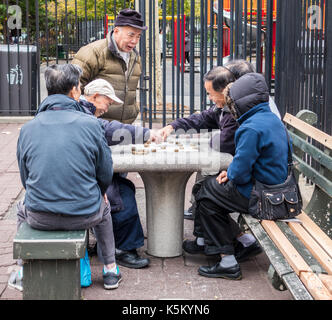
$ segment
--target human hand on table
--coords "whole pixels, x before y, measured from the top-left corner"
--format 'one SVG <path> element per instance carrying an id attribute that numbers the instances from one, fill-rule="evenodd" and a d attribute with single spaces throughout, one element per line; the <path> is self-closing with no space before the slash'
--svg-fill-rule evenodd
<path id="1" fill-rule="evenodd" d="M 162 137 L 159 133 L 159 131 L 154 130 L 150 130 L 150 137 L 148 141 L 150 142 L 154 142 L 158 144 L 159 144 L 163 141 Z"/>
<path id="2" fill-rule="evenodd" d="M 174 130 L 172 126 L 170 125 L 168 125 L 158 131 L 161 136 L 164 142 L 167 138 L 172 132 Z"/>
<path id="3" fill-rule="evenodd" d="M 227 182 L 229 180 L 227 176 L 227 171 L 222 171 L 218 176 L 216 179 L 219 184 Z"/>

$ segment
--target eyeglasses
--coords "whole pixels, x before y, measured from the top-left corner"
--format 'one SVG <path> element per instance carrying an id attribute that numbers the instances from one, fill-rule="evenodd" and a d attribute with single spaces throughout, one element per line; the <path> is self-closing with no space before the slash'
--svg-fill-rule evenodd
<path id="1" fill-rule="evenodd" d="M 135 39 L 139 41 L 141 37 L 141 34 L 137 34 L 133 32 L 128 32 L 127 34 L 128 38 L 132 39 L 131 40 Z"/>

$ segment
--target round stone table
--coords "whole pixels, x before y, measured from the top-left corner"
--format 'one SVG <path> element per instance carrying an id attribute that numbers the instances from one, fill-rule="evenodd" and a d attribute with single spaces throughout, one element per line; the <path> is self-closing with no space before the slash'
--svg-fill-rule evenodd
<path id="1" fill-rule="evenodd" d="M 192 173 L 204 170 L 216 172 L 226 169 L 232 160 L 232 156 L 226 153 L 222 153 L 212 150 L 208 145 L 207 140 L 199 142 L 187 139 L 180 148 L 177 144 L 145 145 L 119 145 L 111 147 L 114 172 L 138 172 L 143 180 L 145 188 L 146 200 L 147 234 L 147 250 L 150 255 L 161 257 L 174 257 L 182 254 L 183 231 L 184 218 L 183 215 L 186 184 Z M 133 152 L 139 153 L 148 152 L 144 154 L 133 154 Z M 166 145 L 166 149 L 161 148 Z"/>

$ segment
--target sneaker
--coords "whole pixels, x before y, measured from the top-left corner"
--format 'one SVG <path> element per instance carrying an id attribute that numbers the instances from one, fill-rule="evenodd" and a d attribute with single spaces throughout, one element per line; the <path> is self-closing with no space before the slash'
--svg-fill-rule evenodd
<path id="1" fill-rule="evenodd" d="M 221 267 L 219 261 L 217 264 L 211 267 L 209 266 L 202 266 L 198 269 L 198 273 L 203 276 L 213 278 L 222 278 L 232 280 L 239 280 L 243 277 L 242 276 L 241 270 L 239 264 L 237 264 L 234 266 L 227 268 Z"/>
<path id="2" fill-rule="evenodd" d="M 194 240 L 185 240 L 183 243 L 182 247 L 185 252 L 192 254 L 204 254 L 204 250 L 205 246 L 201 246 L 197 244 L 196 239 Z"/>
<path id="3" fill-rule="evenodd" d="M 18 290 L 22 292 L 23 290 L 23 267 L 19 267 L 21 268 L 17 271 L 12 271 L 9 278 L 8 282 L 8 286 Z"/>
<path id="4" fill-rule="evenodd" d="M 121 273 L 119 271 L 117 266 L 117 268 L 118 274 L 117 274 L 113 272 L 106 272 L 106 274 L 103 270 L 103 274 L 104 288 L 108 290 L 118 288 L 119 284 L 122 279 Z"/>
<path id="5" fill-rule="evenodd" d="M 244 247 L 239 241 L 238 243 L 235 247 L 235 257 L 238 262 L 242 262 L 246 261 L 251 258 L 259 254 L 263 251 L 257 240 L 254 243 L 247 247 Z"/>

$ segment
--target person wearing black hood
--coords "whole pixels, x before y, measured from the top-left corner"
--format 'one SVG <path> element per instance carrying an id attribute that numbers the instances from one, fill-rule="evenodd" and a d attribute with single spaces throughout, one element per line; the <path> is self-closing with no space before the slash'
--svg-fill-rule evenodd
<path id="1" fill-rule="evenodd" d="M 254 178 L 262 183 L 271 185 L 283 183 L 287 177 L 288 161 L 287 163 L 288 145 L 286 132 L 281 120 L 269 109 L 269 93 L 264 77 L 257 73 L 248 73 L 226 87 L 224 93 L 226 104 L 239 125 L 239 127 L 235 133 L 235 155 L 227 171 L 223 171 L 219 175 L 206 178 L 195 196 L 197 204 L 195 219 L 195 226 L 198 222 L 201 228 L 200 232 L 194 231 L 194 235 L 204 240 L 203 245 L 198 245 L 197 239 L 192 241 L 186 240 L 183 245 L 192 247 L 196 253 L 204 253 L 208 255 L 220 255 L 222 260 L 213 266 L 202 266 L 197 270 L 201 276 L 238 280 L 242 278 L 239 262 L 262 251 L 254 237 L 250 234 L 243 233 L 238 225 L 229 214 L 233 212 L 248 213 L 249 200 L 252 188 L 252 179 Z M 235 243 L 241 246 L 235 250 Z"/>

